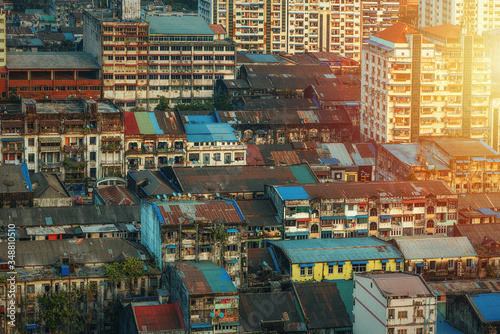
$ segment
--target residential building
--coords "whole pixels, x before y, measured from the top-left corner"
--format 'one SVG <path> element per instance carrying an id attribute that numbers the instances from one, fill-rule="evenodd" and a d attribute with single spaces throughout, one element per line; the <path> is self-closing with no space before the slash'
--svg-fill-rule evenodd
<path id="1" fill-rule="evenodd" d="M 112 318 L 114 314 L 112 299 L 124 297 L 150 295 L 158 285 L 161 273 L 148 263 L 150 256 L 144 246 L 117 238 L 102 238 L 100 239 L 80 239 L 29 241 L 18 241 L 16 252 L 16 270 L 17 274 L 15 283 L 16 319 L 22 319 L 17 330 L 27 330 L 50 331 L 40 315 L 43 310 L 36 297 L 42 295 L 51 295 L 65 290 L 71 294 L 90 292 L 87 298 L 81 298 L 74 301 L 73 307 L 85 316 L 89 330 L 100 332 L 113 330 Z M 123 261 L 127 258 L 142 260 L 147 273 L 136 278 L 136 284 L 127 282 L 114 281 L 105 275 L 106 266 Z M 1 293 L 0 298 L 0 305 L 5 311 L 12 300 L 7 298 L 8 293 Z M 6 254 L 8 243 L 2 242 L 0 246 L 2 254 Z M 2 329 L 7 331 L 7 317 L 3 317 L 1 321 Z M 64 330 L 69 333 L 77 330 L 70 323 Z M 2 272 L 10 271 L 2 268 Z"/>
<path id="2" fill-rule="evenodd" d="M 317 51 L 319 52 L 312 52 L 300 54 L 286 54 L 282 56 L 280 54 L 280 59 L 289 60 L 292 64 L 303 65 L 329 65 L 335 75 L 342 75 L 355 74 L 359 75 L 361 66 L 359 62 L 347 57 L 340 56 L 338 53 Z M 253 56 L 259 56 L 257 53 L 257 55 L 253 54 Z"/>
<path id="3" fill-rule="evenodd" d="M 157 171 L 143 170 L 144 171 L 128 172 L 127 179 L 128 186 L 139 198 L 150 199 L 157 199 L 158 197 L 165 199 L 166 196 L 172 196 L 181 191 L 169 182 L 161 171 Z"/>
<path id="4" fill-rule="evenodd" d="M 468 293 L 448 294 L 446 302 L 446 319 L 452 326 L 466 333 L 472 332 L 477 333 L 498 333 L 500 330 L 500 293 L 496 291 L 489 293 L 470 294 Z"/>
<path id="5" fill-rule="evenodd" d="M 253 53 L 275 53 L 286 52 L 290 54 L 322 51 L 323 52 L 333 52 L 352 59 L 360 60 L 360 55 L 363 31 L 361 0 L 350 0 L 342 4 L 332 1 L 323 2 L 315 1 L 308 3 L 299 3 L 288 1 L 280 3 L 276 2 L 248 3 L 238 0 L 229 0 L 222 3 L 209 0 L 203 0 L 198 2 L 198 14 L 211 24 L 220 24 L 226 29 L 228 34 L 237 44 L 239 50 L 244 50 Z"/>
<path id="6" fill-rule="evenodd" d="M 34 195 L 34 206 L 41 207 L 67 207 L 72 206 L 74 200 L 57 174 L 52 174 L 41 172 L 30 175 L 30 180 Z"/>
<path id="7" fill-rule="evenodd" d="M 204 102 L 211 101 L 215 79 L 234 79 L 235 71 L 235 47 L 232 42 L 217 38 L 220 34 L 215 32 L 201 18 L 192 16 L 148 16 L 143 19 L 138 15 L 124 19 L 113 11 L 84 11 L 84 35 L 96 37 L 84 39 L 84 50 L 92 53 L 103 69 L 103 97 L 115 100 L 118 106 L 127 110 L 138 109 L 152 110 L 157 106 L 160 97 L 166 97 L 169 104 L 174 105 L 179 103 Z M 131 12 L 140 11 L 138 2 L 127 4 Z"/>
<path id="8" fill-rule="evenodd" d="M 86 9 L 90 9 L 94 6 L 94 2 L 91 0 L 50 0 L 48 4 L 48 13 L 56 19 L 58 27 L 65 26 L 70 26 L 70 18 L 71 14 L 76 13 L 80 13 Z"/>
<path id="9" fill-rule="evenodd" d="M 244 236 L 247 242 L 249 249 L 263 247 L 265 240 L 279 240 L 283 238 L 281 223 L 276 220 L 276 212 L 271 202 L 267 199 L 253 199 L 251 200 L 238 200 L 236 202 L 241 212 L 245 219 L 247 226 Z"/>
<path id="10" fill-rule="evenodd" d="M 34 196 L 27 165 L 24 163 L 15 165 L 7 164 L 0 166 L 0 173 L 2 181 L 0 184 L 0 208 L 33 207 L 33 200 Z"/>
<path id="11" fill-rule="evenodd" d="M 163 276 L 165 287 L 170 292 L 170 300 L 174 302 L 179 301 L 185 326 L 190 329 L 190 333 L 199 332 L 218 334 L 218 333 L 239 333 L 239 294 L 224 268 L 209 261 L 185 261 L 170 264 L 165 267 Z"/>
<path id="12" fill-rule="evenodd" d="M 459 210 L 460 214 L 471 212 L 476 212 L 481 213 L 487 215 L 489 219 L 475 219 L 471 217 L 472 219 L 465 220 L 459 221 L 459 224 L 469 224 L 492 223 L 500 223 L 498 216 L 494 218 L 493 215 L 496 215 L 499 208 L 497 204 L 500 199 L 500 193 L 496 192 L 491 193 L 477 193 L 462 195 L 459 202 Z"/>
<path id="13" fill-rule="evenodd" d="M 198 261 L 211 260 L 223 267 L 236 286 L 244 285 L 246 281 L 247 253 L 246 241 L 243 236 L 246 228 L 245 220 L 238 207 L 234 201 L 218 200 L 214 201 L 165 201 L 143 202 L 141 209 L 141 223 L 142 243 L 156 256 L 159 268 L 165 268 L 169 263 L 179 261 Z"/>
<path id="14" fill-rule="evenodd" d="M 426 282 L 428 286 L 437 298 L 438 304 L 444 304 L 446 307 L 446 300 L 447 295 L 451 295 L 461 293 L 475 293 L 494 292 L 500 290 L 500 282 L 496 279 L 473 279 L 469 280 L 456 280 L 438 281 Z"/>
<path id="15" fill-rule="evenodd" d="M 363 42 L 369 40 L 370 36 L 376 34 L 398 22 L 400 17 L 400 1 L 393 1 L 370 0 L 366 1 L 361 1 L 362 21 L 362 36 Z"/>
<path id="16" fill-rule="evenodd" d="M 9 52 L 7 55 L 7 67 L 8 85 L 2 95 L 5 97 L 13 95 L 25 98 L 33 98 L 38 100 L 49 99 L 62 99 L 78 97 L 96 99 L 101 99 L 101 90 L 100 67 L 91 54 L 82 52 Z"/>
<path id="17" fill-rule="evenodd" d="M 468 238 L 478 255 L 478 278 L 493 278 L 498 277 L 498 272 L 500 268 L 500 251 L 498 247 L 500 243 L 500 224 L 496 223 L 497 224 L 481 224 L 457 225 L 454 227 L 453 236 L 458 237 L 463 236 Z"/>
<path id="18" fill-rule="evenodd" d="M 353 328 L 355 333 L 388 333 L 392 334 L 401 333 L 435 333 L 437 320 L 437 303 L 436 298 L 421 276 L 404 273 L 373 273 L 371 274 L 356 274 L 354 278 L 354 289 Z"/>
<path id="19" fill-rule="evenodd" d="M 7 66 L 6 68 L 7 61 L 6 56 L 7 46 L 6 42 L 7 38 L 6 31 L 6 18 L 5 7 L 3 1 L 0 1 L 0 92 L 7 92 Z M 2 98 L 5 97 L 2 93 Z"/>
<path id="20" fill-rule="evenodd" d="M 92 203 L 95 205 L 106 205 L 104 206 L 113 205 L 135 205 L 140 204 L 140 200 L 137 195 L 124 185 L 107 185 L 109 186 L 104 186 L 93 188 L 92 195 Z"/>
<path id="21" fill-rule="evenodd" d="M 413 179 L 424 180 L 441 180 L 447 183 L 450 188 L 454 189 L 456 193 L 487 193 L 499 191 L 500 155 L 483 141 L 463 138 L 420 138 L 417 143 L 385 144 L 380 144 L 377 159 L 377 180 L 388 181 Z"/>
<path id="22" fill-rule="evenodd" d="M 311 283 L 303 283 L 293 284 L 294 290 L 300 305 L 303 311 L 304 317 L 308 319 L 306 325 L 309 333 L 337 333 L 339 332 L 350 333 L 352 329 L 352 323 L 343 300 L 340 292 L 335 282 L 315 282 Z"/>
<path id="23" fill-rule="evenodd" d="M 404 23 L 397 23 L 376 35 L 372 35 L 363 50 L 361 135 L 366 139 L 370 139 L 379 143 L 394 142 L 415 142 L 419 136 L 449 136 L 491 140 L 490 126 L 488 122 L 490 112 L 489 103 L 491 83 L 489 61 L 485 54 L 484 39 L 478 36 L 461 34 L 460 27 L 450 24 L 422 29 L 420 34 Z"/>
<path id="24" fill-rule="evenodd" d="M 242 333 L 261 333 L 273 331 L 277 333 L 293 333 L 302 334 L 307 333 L 306 321 L 296 296 L 293 291 L 278 291 L 274 292 L 246 293 L 240 293 L 240 324 Z M 269 307 L 263 308 L 264 304 Z"/>
<path id="25" fill-rule="evenodd" d="M 129 298 L 132 302 L 125 306 L 120 316 L 120 334 L 139 334 L 143 333 L 172 334 L 187 334 L 189 331 L 185 326 L 179 301 L 169 304 L 164 304 L 157 301 L 148 301 Z"/>
<path id="26" fill-rule="evenodd" d="M 123 115 L 116 106 L 108 101 L 85 99 L 54 100 L 53 102 L 37 102 L 33 99 L 23 99 L 20 104 L 9 104 L 4 106 L 4 113 L 0 114 L 4 159 L 3 164 L 13 164 L 25 161 L 31 173 L 38 172 L 61 173 L 61 178 L 67 183 L 81 183 L 86 176 L 96 179 L 105 176 L 120 176 L 124 174 L 122 150 L 124 140 Z"/>
<path id="27" fill-rule="evenodd" d="M 179 112 L 181 121 L 186 134 L 186 163 L 187 167 L 194 166 L 239 166 L 246 165 L 246 145 L 230 124 L 223 122 L 217 114 L 213 115 L 208 115 L 204 112 L 198 113 L 187 111 L 185 112 Z"/>
<path id="28" fill-rule="evenodd" d="M 418 5 L 418 24 L 419 28 L 424 28 L 438 25 L 449 24 L 458 25 L 462 26 L 467 33 L 481 35 L 487 31 L 500 28 L 500 22 L 496 20 L 497 14 L 495 11 L 499 3 L 497 1 L 475 0 L 461 0 L 450 2 L 439 0 L 419 0 Z"/>
<path id="29" fill-rule="evenodd" d="M 319 170 L 327 170 L 328 176 L 324 181 L 332 181 L 330 180 L 349 182 L 365 182 L 374 180 L 375 170 L 376 170 L 375 161 L 376 149 L 371 143 L 333 143 L 331 144 L 322 144 L 318 151 L 320 150 L 322 167 L 314 166 L 313 168 L 317 174 Z"/>
<path id="30" fill-rule="evenodd" d="M 178 114 L 171 111 L 155 111 L 153 112 L 125 112 L 125 155 L 127 171 L 155 170 L 168 166 L 186 166 L 186 135 Z"/>
<path id="31" fill-rule="evenodd" d="M 19 207 L 0 210 L 1 223 L 0 228 L 7 230 L 10 223 L 16 224 L 17 237 L 22 241 L 48 240 L 65 239 L 76 237 L 82 238 L 120 238 L 135 241 L 140 240 L 140 224 L 141 218 L 139 205 L 111 205 L 93 206 L 88 205 L 84 206 L 62 207 L 47 207 L 27 208 Z M 0 236 L 0 243 L 7 241 L 7 234 Z"/>
<path id="32" fill-rule="evenodd" d="M 219 197 L 238 200 L 247 199 L 261 199 L 264 197 L 265 185 L 274 184 L 293 185 L 311 183 L 317 183 L 318 181 L 310 167 L 306 165 L 298 165 L 296 166 L 278 166 L 274 167 L 268 166 L 244 166 L 189 168 L 179 168 L 167 167 L 163 169 L 164 175 L 181 191 L 181 195 L 184 199 L 190 195 L 199 198 L 213 199 Z"/>
<path id="33" fill-rule="evenodd" d="M 290 277 L 292 281 L 297 282 L 333 280 L 350 280 L 355 273 L 369 272 L 374 270 L 395 271 L 403 270 L 402 265 L 403 257 L 396 247 L 378 239 L 370 237 L 327 239 L 270 241 L 271 251 L 277 259 L 278 267 L 280 271 Z"/>
<path id="34" fill-rule="evenodd" d="M 329 183 L 280 186 L 266 186 L 266 194 L 273 203 L 277 211 L 277 217 L 284 227 L 285 239 L 295 239 L 351 237 L 362 235 L 374 235 L 384 238 L 394 236 L 435 234 L 446 235 L 457 221 L 458 197 L 447 185 L 440 181 L 402 181 L 400 182 L 338 183 Z"/>
<path id="35" fill-rule="evenodd" d="M 423 276 L 426 281 L 453 279 L 467 279 L 476 278 L 476 269 L 478 262 L 478 255 L 473 246 L 467 237 L 454 237 L 456 238 L 437 236 L 414 236 L 396 238 L 391 242 L 396 245 L 403 255 L 405 260 L 405 271 L 415 273 Z"/>

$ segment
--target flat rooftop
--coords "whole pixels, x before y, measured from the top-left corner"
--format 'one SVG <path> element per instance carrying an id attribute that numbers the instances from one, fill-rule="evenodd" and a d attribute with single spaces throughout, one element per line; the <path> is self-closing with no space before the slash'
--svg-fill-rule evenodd
<path id="1" fill-rule="evenodd" d="M 74 69 L 85 70 L 90 70 L 101 69 L 95 58 L 89 52 L 9 52 L 7 55 L 7 68 L 10 70 L 34 70 L 38 69 L 43 70 L 48 70 L 52 69 L 59 70 L 70 70 Z"/>
<path id="2" fill-rule="evenodd" d="M 201 17 L 195 16 L 147 16 L 146 21 L 150 23 L 149 28 L 150 34 L 157 35 L 213 35 L 215 34 L 208 24 Z"/>

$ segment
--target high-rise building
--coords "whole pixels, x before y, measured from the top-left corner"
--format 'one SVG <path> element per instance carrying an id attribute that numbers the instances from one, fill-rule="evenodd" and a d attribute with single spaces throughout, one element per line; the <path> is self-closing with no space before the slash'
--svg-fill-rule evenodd
<path id="1" fill-rule="evenodd" d="M 371 0 L 365 0 L 361 2 L 362 10 L 362 40 L 368 40 L 370 35 L 375 34 L 385 29 L 398 22 L 400 13 L 400 5 L 399 1 Z"/>
<path id="2" fill-rule="evenodd" d="M 498 12 L 499 0 L 454 0 L 450 1 L 446 0 L 419 0 L 418 17 L 418 24 L 420 28 L 446 24 L 461 25 L 467 33 L 483 35 L 482 34 L 487 31 L 500 28 L 500 20 Z"/>
<path id="3" fill-rule="evenodd" d="M 491 81 L 490 76 L 489 60 L 486 56 L 483 39 L 476 35 L 465 35 L 460 32 L 460 27 L 448 25 L 426 28 L 419 33 L 403 23 L 397 23 L 369 39 L 363 51 L 362 82 L 362 103 L 361 130 L 363 138 L 383 142 L 414 142 L 420 136 L 456 136 L 490 141 L 489 102 Z"/>
<path id="4" fill-rule="evenodd" d="M 219 37 L 222 33 L 219 25 L 212 28 L 200 17 L 188 16 L 149 16 L 141 18 L 140 13 L 128 7 L 138 7 L 139 3 L 132 0 L 123 0 L 121 14 L 113 10 L 101 11 L 84 11 L 84 50 L 92 53 L 102 67 L 103 79 L 103 97 L 114 100 L 119 107 L 129 110 L 134 108 L 151 110 L 156 107 L 161 97 L 166 97 L 169 104 L 174 105 L 178 103 L 205 102 L 211 101 L 215 79 L 234 79 L 236 51 L 234 43 Z M 125 1 L 132 1 L 128 5 Z M 126 14 L 127 19 L 121 16 Z"/>
<path id="5" fill-rule="evenodd" d="M 7 81 L 6 76 L 7 78 L 6 55 L 6 15 L 3 1 L 0 0 L 0 92 L 2 92 L 2 98 L 6 98 L 7 85 Z"/>
<path id="6" fill-rule="evenodd" d="M 255 0 L 251 1 L 233 0 L 199 0 L 199 13 L 208 23 L 220 24 L 228 31 L 228 37 L 233 39 L 238 45 L 238 49 L 259 53 L 277 53 L 281 52 L 300 53 L 319 51 L 334 52 L 349 58 L 360 60 L 363 29 L 362 19 L 363 15 L 361 0 L 334 0 L 326 1 L 312 0 L 308 1 L 300 0 Z M 383 17 L 391 17 L 392 10 L 384 12 L 380 10 Z M 378 6 L 381 2 L 377 1 L 377 8 L 383 8 L 386 5 Z M 371 29 L 370 25 L 366 26 Z"/>

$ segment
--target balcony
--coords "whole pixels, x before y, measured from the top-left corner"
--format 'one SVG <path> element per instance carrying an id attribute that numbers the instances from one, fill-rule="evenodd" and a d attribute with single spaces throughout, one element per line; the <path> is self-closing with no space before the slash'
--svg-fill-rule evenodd
<path id="1" fill-rule="evenodd" d="M 129 171 L 130 170 L 137 170 L 139 169 L 139 165 L 137 164 L 129 164 L 127 166 Z"/>
<path id="2" fill-rule="evenodd" d="M 86 145 L 68 145 L 70 146 L 65 145 L 63 149 L 63 150 L 65 153 L 76 152 L 85 151 L 87 147 Z"/>
<path id="3" fill-rule="evenodd" d="M 146 163 L 145 165 L 145 169 L 156 169 L 156 164 L 154 163 Z"/>
<path id="4" fill-rule="evenodd" d="M 60 168 L 62 166 L 62 162 L 41 162 L 41 168 Z"/>

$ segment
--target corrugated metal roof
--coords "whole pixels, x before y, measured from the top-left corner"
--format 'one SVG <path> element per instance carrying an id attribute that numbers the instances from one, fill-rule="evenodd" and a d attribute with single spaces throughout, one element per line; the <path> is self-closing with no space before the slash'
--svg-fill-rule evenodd
<path id="1" fill-rule="evenodd" d="M 231 292 L 231 294 L 237 293 L 237 291 L 227 272 L 220 266 L 210 261 L 185 261 L 181 262 L 177 262 L 169 264 L 175 267 L 180 272 L 187 289 L 190 294 L 202 294 L 226 292 Z"/>
<path id="2" fill-rule="evenodd" d="M 394 238 L 398 246 L 405 258 L 410 260 L 417 259 L 451 258 L 464 257 L 473 257 L 478 255 L 467 237 L 445 237 L 423 236 L 419 237 L 415 236 L 413 237 L 408 237 Z"/>
<path id="3" fill-rule="evenodd" d="M 166 331 L 167 330 L 184 329 L 185 325 L 182 316 L 182 311 L 179 305 L 179 301 L 175 301 L 173 304 L 151 305 L 133 305 L 135 314 L 137 327 L 140 333 L 143 332 Z"/>
<path id="4" fill-rule="evenodd" d="M 306 191 L 305 191 L 303 187 L 277 187 L 276 190 L 283 200 L 309 200 L 310 198 Z"/>
<path id="5" fill-rule="evenodd" d="M 368 237 L 362 238 L 323 239 L 292 240 L 280 241 L 269 241 L 274 245 L 281 248 L 286 254 L 292 263 L 307 263 L 326 262 L 347 261 L 366 260 L 402 258 L 401 253 L 393 246 L 387 243 L 377 239 Z"/>
<path id="6" fill-rule="evenodd" d="M 129 189 L 122 185 L 113 185 L 105 187 L 102 188 L 94 189 L 94 191 L 98 192 L 105 201 L 107 205 L 127 205 L 138 204 L 139 202 L 138 198 L 132 193 Z"/>
<path id="7" fill-rule="evenodd" d="M 7 53 L 7 65 L 8 69 L 19 69 L 23 70 L 32 69 L 62 69 L 66 70 L 71 69 L 99 69 L 100 67 L 95 58 L 89 52 L 15 52 L 11 53 Z"/>
<path id="8" fill-rule="evenodd" d="M 471 302 L 475 307 L 479 314 L 486 322 L 500 321 L 500 293 L 488 293 L 484 294 L 479 294 L 476 296 L 469 296 Z"/>
<path id="9" fill-rule="evenodd" d="M 266 199 L 264 200 L 255 199 L 251 200 L 247 200 L 237 201 L 236 202 L 249 226 L 281 226 L 281 222 L 278 221 L 275 210 L 270 200 Z"/>
<path id="10" fill-rule="evenodd" d="M 234 129 L 229 124 L 225 123 L 202 124 L 198 124 L 187 123 L 185 126 L 187 138 L 187 142 L 237 142 L 238 138 Z"/>
<path id="11" fill-rule="evenodd" d="M 315 176 L 315 175 L 308 166 L 291 166 L 290 169 L 297 180 L 299 184 L 307 184 L 316 183 L 318 182 Z"/>
<path id="12" fill-rule="evenodd" d="M 186 35 L 190 36 L 195 35 L 214 35 L 213 31 L 207 23 L 201 17 L 185 15 L 186 16 L 147 16 L 145 21 L 149 22 L 149 30 L 152 35 L 158 34 L 163 35 Z"/>
<path id="13" fill-rule="evenodd" d="M 483 279 L 479 280 L 477 279 L 475 280 L 446 281 L 427 282 L 427 284 L 431 290 L 438 296 L 445 296 L 449 292 L 464 292 L 468 291 L 471 292 L 473 291 L 488 290 L 492 292 L 500 292 L 500 281 L 495 279 Z"/>
<path id="14" fill-rule="evenodd" d="M 206 219 L 211 220 L 219 220 L 228 223 L 238 223 L 243 222 L 234 203 L 227 201 L 217 200 L 204 202 L 196 201 L 174 202 L 156 202 L 154 203 L 158 208 L 163 217 L 165 224 L 180 224 L 193 223 L 197 221 Z"/>
<path id="15" fill-rule="evenodd" d="M 276 270 L 272 256 L 270 252 L 269 248 L 248 248 L 248 274 L 257 274 L 261 270 L 260 265 L 265 263 L 273 269 L 271 270 Z"/>
<path id="16" fill-rule="evenodd" d="M 490 223 L 486 224 L 473 224 L 455 225 L 454 230 L 455 235 L 459 235 L 466 236 L 479 254 L 481 257 L 489 257 L 500 256 L 500 250 L 497 246 L 500 242 L 500 224 L 494 223 Z"/>
<path id="17" fill-rule="evenodd" d="M 117 227 L 113 224 L 102 224 L 100 225 L 84 225 L 80 226 L 81 231 L 84 233 L 100 233 L 113 232 L 117 232 L 119 231 Z"/>
<path id="18" fill-rule="evenodd" d="M 330 144 L 322 144 L 323 151 L 326 151 L 325 150 L 329 153 L 329 157 L 337 159 L 341 164 L 343 166 L 350 166 L 354 165 L 354 163 L 349 154 L 344 144 L 340 143 L 334 143 Z"/>
<path id="19" fill-rule="evenodd" d="M 420 276 L 404 273 L 386 273 L 382 274 L 362 274 L 361 276 L 370 278 L 376 285 L 384 297 L 394 297 L 415 295 L 422 296 L 431 296 L 432 292 L 427 288 L 423 280 Z"/>

